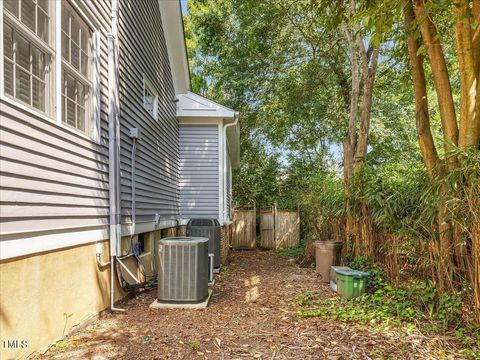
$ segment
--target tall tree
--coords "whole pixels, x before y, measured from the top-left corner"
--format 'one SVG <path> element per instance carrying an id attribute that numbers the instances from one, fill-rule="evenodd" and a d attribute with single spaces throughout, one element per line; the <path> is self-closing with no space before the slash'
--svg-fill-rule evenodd
<path id="1" fill-rule="evenodd" d="M 478 32 L 480 17 L 478 0 L 455 0 L 450 10 L 454 20 L 456 55 L 459 66 L 460 92 L 459 118 L 457 119 L 451 80 L 452 76 L 449 72 L 441 37 L 437 30 L 437 26 L 432 15 L 435 4 L 431 1 L 417 0 L 403 0 L 404 23 L 407 34 L 407 42 L 416 102 L 416 120 L 420 146 L 425 165 L 432 179 L 436 180 L 438 176 L 444 177 L 449 173 L 454 173 L 459 164 L 457 147 L 466 154 L 477 150 L 480 144 L 480 117 L 479 106 L 480 98 L 478 81 L 480 81 L 479 64 L 479 56 L 474 49 L 478 49 Z M 436 277 L 441 291 L 445 291 L 446 285 L 452 284 L 457 271 L 470 271 L 471 278 L 478 278 L 478 269 L 474 269 L 470 259 L 469 247 L 478 248 L 478 235 L 473 231 L 460 229 L 448 216 L 448 186 L 443 183 L 438 207 L 438 242 L 432 244 L 432 255 L 438 264 Z M 443 160 L 439 159 L 436 148 L 431 135 L 424 67 L 424 60 L 421 53 L 422 44 L 426 48 L 440 114 L 445 155 Z M 461 188 L 471 181 L 470 176 L 479 177 L 474 173 L 465 173 L 466 178 L 457 180 L 454 187 Z M 475 287 L 480 303 L 480 282 Z M 420 36 L 415 35 L 415 25 L 419 26 Z M 474 223 L 473 227 L 479 226 Z"/>

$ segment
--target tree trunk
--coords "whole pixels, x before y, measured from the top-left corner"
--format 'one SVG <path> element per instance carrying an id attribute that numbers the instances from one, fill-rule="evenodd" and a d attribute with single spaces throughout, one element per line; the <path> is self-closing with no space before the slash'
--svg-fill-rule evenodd
<path id="1" fill-rule="evenodd" d="M 472 17 L 477 25 L 476 28 L 471 30 L 472 34 L 472 45 L 474 60 L 475 73 L 477 77 L 476 110 L 476 126 L 480 128 L 480 0 L 473 0 L 472 9 Z M 479 138 L 477 138 L 477 147 L 480 148 L 480 130 L 477 130 Z"/>
<path id="2" fill-rule="evenodd" d="M 359 137 L 355 157 L 355 172 L 363 169 L 367 152 L 368 138 L 370 123 L 372 103 L 373 91 L 375 77 L 379 54 L 379 47 L 374 46 L 371 62 L 369 66 L 369 60 L 364 48 L 362 50 L 362 59 L 363 67 L 362 65 L 363 85 L 364 85 L 363 92 L 362 105 L 361 120 Z"/>
<path id="3" fill-rule="evenodd" d="M 477 106 L 476 106 L 478 83 L 478 73 L 475 65 L 470 18 L 471 15 L 468 0 L 454 0 L 455 9 L 454 12 L 456 19 L 455 31 L 457 52 L 459 61 L 459 67 L 461 90 L 459 140 L 458 144 L 460 148 L 465 149 L 477 146 L 480 136 L 480 121 L 478 121 Z"/>
<path id="4" fill-rule="evenodd" d="M 442 197 L 438 206 L 438 212 L 437 210 L 438 218 L 439 237 L 438 246 L 438 256 L 435 260 L 437 268 L 437 277 L 436 281 L 438 285 L 439 294 L 441 294 L 447 290 L 453 290 L 455 267 L 453 261 L 453 249 L 452 245 L 453 233 L 453 228 L 451 220 L 447 216 L 446 191 L 442 188 Z"/>
<path id="5" fill-rule="evenodd" d="M 297 259 L 297 263 L 302 267 L 308 267 L 312 265 L 315 261 L 315 250 L 314 241 L 312 240 L 307 240 L 305 244 L 304 254 Z"/>
<path id="6" fill-rule="evenodd" d="M 426 83 L 422 56 L 419 54 L 420 44 L 413 34 L 413 23 L 415 19 L 415 13 L 413 9 L 411 0 L 403 0 L 404 22 L 405 29 L 407 33 L 407 44 L 415 96 L 416 124 L 420 147 L 426 168 L 432 180 L 438 175 L 442 173 L 442 168 L 433 139 L 431 132 L 429 117 Z M 441 190 L 441 198 L 437 208 L 438 236 L 438 241 L 432 242 L 430 248 L 434 270 L 432 276 L 436 282 L 440 293 L 444 292 L 448 286 L 452 284 L 453 265 L 452 260 L 452 225 L 447 216 L 446 200 L 445 198 L 447 190 L 444 186 Z M 437 87 L 437 98 L 439 92 Z"/>
<path id="7" fill-rule="evenodd" d="M 413 34 L 413 28 L 412 24 L 415 19 L 415 16 L 411 0 L 403 0 L 404 24 L 407 35 L 407 44 L 415 97 L 415 108 L 416 126 L 421 153 L 427 170 L 432 180 L 436 173 L 436 169 L 439 163 L 439 159 L 431 131 L 429 117 L 428 100 L 426 82 L 422 56 L 419 54 L 420 44 Z"/>
<path id="8" fill-rule="evenodd" d="M 414 9 L 419 25 L 421 34 L 426 47 L 432 72 L 440 113 L 445 144 L 445 150 L 448 152 L 452 151 L 458 144 L 458 129 L 452 93 L 448 71 L 438 33 L 435 25 L 431 19 L 427 16 L 424 6 L 424 0 L 414 0 Z M 456 158 L 453 156 L 448 156 L 448 166 L 450 170 L 456 167 Z"/>
<path id="9" fill-rule="evenodd" d="M 344 163 L 344 180 L 346 193 L 348 194 L 351 179 L 353 174 L 354 162 L 354 156 L 356 149 L 356 144 L 357 140 L 356 133 L 356 125 L 358 110 L 358 104 L 360 87 L 358 63 L 356 55 L 356 48 L 350 30 L 346 24 L 343 24 L 345 34 L 349 47 L 350 53 L 352 82 L 351 86 L 350 103 L 350 109 L 348 127 L 343 147 Z"/>
<path id="10" fill-rule="evenodd" d="M 475 64 L 475 70 L 477 75 L 480 75 L 479 70 L 480 72 L 480 0 L 473 0 L 472 9 L 472 15 L 473 21 L 477 24 L 476 28 L 471 30 L 472 34 L 472 42 L 473 52 Z"/>

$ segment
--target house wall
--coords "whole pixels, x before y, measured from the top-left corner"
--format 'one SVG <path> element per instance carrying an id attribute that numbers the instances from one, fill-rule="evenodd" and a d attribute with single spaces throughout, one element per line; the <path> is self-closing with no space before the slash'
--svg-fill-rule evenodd
<path id="1" fill-rule="evenodd" d="M 84 245 L 6 261 L 0 263 L 0 307 L 1 311 L 0 330 L 2 341 L 10 340 L 26 341 L 26 348 L 9 349 L 4 346 L 0 349 L 0 359 L 24 358 L 33 351 L 43 351 L 51 344 L 61 339 L 77 325 L 92 319 L 109 305 L 109 267 L 101 269 L 96 265 L 96 249 L 95 244 Z M 104 242 L 104 247 L 108 251 L 108 242 Z M 124 294 L 117 292 L 118 299 Z"/>
<path id="2" fill-rule="evenodd" d="M 100 138 L 98 142 L 64 126 L 58 125 L 53 117 L 36 115 L 12 101 L 0 99 L 0 200 L 0 215 L 2 219 L 0 230 L 1 247 L 0 258 L 6 258 L 19 249 L 24 254 L 43 249 L 101 240 L 108 237 L 108 104 L 108 80 L 107 35 L 111 30 L 110 19 L 111 14 L 110 1 L 92 1 L 84 3 L 84 12 L 98 24 L 100 33 Z"/>
<path id="3" fill-rule="evenodd" d="M 175 96 L 159 8 L 157 1 L 121 0 L 119 4 L 119 56 L 121 127 L 121 185 L 122 223 L 131 223 L 131 164 L 132 142 L 129 136 L 129 129 L 133 127 L 141 128 L 141 137 L 137 144 L 136 159 L 136 220 L 139 230 L 141 223 L 151 224 L 151 229 L 143 229 L 153 230 L 155 214 L 160 214 L 162 223 L 177 219 L 179 214 L 178 200 L 179 196 L 178 182 L 179 174 L 178 125 L 176 115 Z M 158 119 L 154 119 L 143 107 L 143 80 L 145 74 L 158 92 Z"/>
<path id="4" fill-rule="evenodd" d="M 109 307 L 109 266 L 100 268 L 96 260 L 96 241 L 103 244 L 103 261 L 108 261 L 109 246 L 108 211 L 108 35 L 111 31 L 111 0 L 77 1 L 84 11 L 100 29 L 100 137 L 98 142 L 56 123 L 54 119 L 32 113 L 10 101 L 0 99 L 0 213 L 2 220 L 0 231 L 1 244 L 0 259 L 0 328 L 1 340 L 26 340 L 27 348 L 11 349 L 1 347 L 0 358 L 22 358 L 34 351 L 41 351 Z M 162 215 L 157 229 L 175 224 L 179 213 L 179 165 L 178 128 L 173 87 L 157 1 L 144 2 L 121 0 L 119 12 L 121 147 L 122 223 L 129 223 L 131 203 L 130 178 L 131 140 L 128 136 L 130 127 L 139 127 L 142 133 L 137 152 L 136 208 L 139 227 L 148 239 L 150 250 L 140 256 L 145 263 L 148 275 L 153 275 L 154 241 L 160 237 L 160 230 L 153 233 L 155 214 Z M 143 108 L 143 76 L 145 72 L 159 93 L 158 120 L 153 119 Z M 127 294 L 117 287 L 116 301 Z M 135 273 L 140 275 L 135 263 L 126 265 Z M 122 240 L 125 249 L 131 237 L 125 236 Z M 175 230 L 164 230 L 165 234 L 174 234 Z"/>
<path id="5" fill-rule="evenodd" d="M 219 140 L 218 125 L 201 125 L 179 124 L 180 137 L 179 141 L 180 151 L 180 214 L 183 219 L 187 219 L 195 217 L 210 218 L 219 219 Z"/>
<path id="6" fill-rule="evenodd" d="M 26 348 L 9 349 L 4 346 L 0 348 L 0 359 L 23 358 L 33 352 L 43 352 L 49 346 L 80 327 L 97 318 L 97 314 L 109 307 L 110 266 L 100 267 L 96 259 L 96 244 L 88 244 L 0 262 L 0 332 L 2 341 L 13 340 L 26 341 Z M 145 233 L 145 252 L 140 255 L 148 276 L 153 276 L 155 272 L 154 261 L 155 245 L 162 236 L 176 233 L 174 228 Z M 109 245 L 108 241 L 103 241 L 102 262 L 108 263 Z M 116 301 L 124 298 L 127 293 L 120 288 L 115 277 Z M 127 266 L 138 276 L 142 276 L 136 265 L 126 261 Z M 130 241 L 130 236 L 121 238 L 124 244 Z M 136 242 L 138 238 L 134 237 L 133 241 Z"/>

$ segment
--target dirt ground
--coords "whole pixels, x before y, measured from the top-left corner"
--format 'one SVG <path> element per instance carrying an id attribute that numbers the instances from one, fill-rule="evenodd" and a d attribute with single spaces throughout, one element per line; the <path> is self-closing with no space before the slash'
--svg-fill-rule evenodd
<path id="1" fill-rule="evenodd" d="M 292 259 L 265 251 L 237 251 L 231 253 L 227 264 L 216 281 L 213 297 L 208 308 L 200 310 L 173 309 L 169 310 L 149 309 L 156 296 L 155 289 L 143 292 L 123 305 L 127 311 L 123 313 L 107 314 L 82 332 L 51 348 L 41 359 L 258 359 L 432 359 L 459 358 L 449 354 L 449 340 L 427 337 L 415 332 L 407 334 L 394 330 L 376 330 L 372 327 L 344 323 L 319 317 L 301 318 L 296 315 L 296 306 L 292 300 L 309 291 L 319 292 L 323 297 L 332 296 L 331 290 L 319 281 L 313 269 L 298 267 Z"/>

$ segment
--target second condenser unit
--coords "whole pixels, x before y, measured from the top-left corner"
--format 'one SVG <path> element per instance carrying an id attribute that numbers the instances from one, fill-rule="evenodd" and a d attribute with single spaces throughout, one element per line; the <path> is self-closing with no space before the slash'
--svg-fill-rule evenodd
<path id="1" fill-rule="evenodd" d="M 209 253 L 214 254 L 214 268 L 220 267 L 220 224 L 217 219 L 190 219 L 187 225 L 187 236 L 192 237 L 205 237 L 209 239 Z"/>

